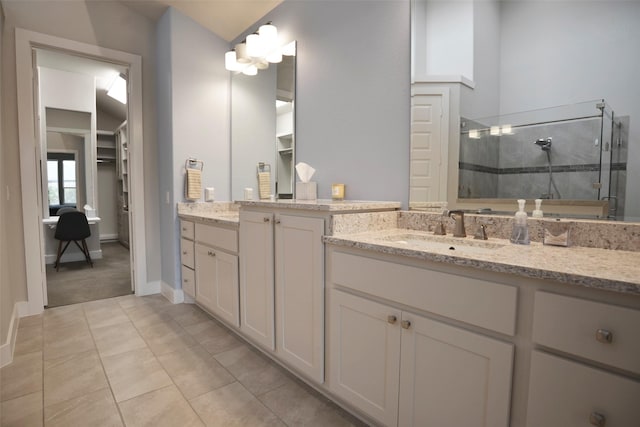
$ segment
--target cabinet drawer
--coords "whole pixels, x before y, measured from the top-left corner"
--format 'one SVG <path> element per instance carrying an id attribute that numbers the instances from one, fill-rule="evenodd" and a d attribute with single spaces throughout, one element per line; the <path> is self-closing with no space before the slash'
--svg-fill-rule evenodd
<path id="1" fill-rule="evenodd" d="M 333 252 L 331 280 L 336 285 L 350 288 L 392 301 L 509 335 L 514 335 L 517 294 L 517 289 L 511 286 L 450 274 L 339 252 Z"/>
<path id="2" fill-rule="evenodd" d="M 640 322 L 640 311 L 616 306 L 543 292 L 537 292 L 535 298 L 533 333 L 534 342 L 555 349 L 640 374 L 640 333 L 638 329 Z"/>
<path id="3" fill-rule="evenodd" d="M 184 238 L 192 240 L 194 239 L 194 225 L 196 225 L 192 222 L 181 220 L 180 225 L 181 237 Z"/>
<path id="4" fill-rule="evenodd" d="M 190 268 L 183 265 L 182 268 L 182 288 L 184 292 L 191 297 L 195 298 L 196 294 L 195 281 L 195 274 L 194 270 Z"/>
<path id="5" fill-rule="evenodd" d="M 193 269 L 195 268 L 194 255 L 194 242 L 183 238 L 181 240 L 181 264 L 190 268 Z"/>
<path id="6" fill-rule="evenodd" d="M 238 233 L 236 230 L 215 226 L 200 224 L 195 224 L 195 234 L 197 242 L 216 247 L 231 252 L 238 253 Z"/>
<path id="7" fill-rule="evenodd" d="M 532 358 L 527 414 L 527 427 L 557 427 L 598 425 L 609 427 L 620 427 L 637 426 L 640 419 L 640 407 L 638 403 L 640 395 L 640 383 L 627 378 L 605 372 L 538 351 L 533 351 Z"/>

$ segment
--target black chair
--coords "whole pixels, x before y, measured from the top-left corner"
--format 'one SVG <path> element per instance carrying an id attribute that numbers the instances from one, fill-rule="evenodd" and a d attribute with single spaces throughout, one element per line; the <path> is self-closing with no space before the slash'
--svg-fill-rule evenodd
<path id="1" fill-rule="evenodd" d="M 85 239 L 91 236 L 90 228 L 85 214 L 78 211 L 72 211 L 61 214 L 57 223 L 55 235 L 55 239 L 59 240 L 57 258 L 54 266 L 58 272 L 59 270 L 60 259 L 72 241 L 78 246 L 85 256 L 86 261 L 93 267 L 93 263 Z M 67 244 L 62 248 L 64 241 Z M 82 245 L 77 242 L 81 241 Z"/>

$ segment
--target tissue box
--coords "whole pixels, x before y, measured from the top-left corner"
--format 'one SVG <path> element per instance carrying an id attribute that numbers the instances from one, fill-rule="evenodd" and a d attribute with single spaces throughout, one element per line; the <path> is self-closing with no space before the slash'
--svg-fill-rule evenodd
<path id="1" fill-rule="evenodd" d="M 317 200 L 317 182 L 296 182 L 296 193 L 295 198 L 298 200 Z"/>

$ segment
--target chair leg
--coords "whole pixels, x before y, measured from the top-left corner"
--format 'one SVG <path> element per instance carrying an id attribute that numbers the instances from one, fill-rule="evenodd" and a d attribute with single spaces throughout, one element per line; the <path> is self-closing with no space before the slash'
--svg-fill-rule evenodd
<path id="1" fill-rule="evenodd" d="M 84 249 L 85 257 L 87 261 L 91 266 L 93 269 L 93 264 L 87 244 L 85 239 L 83 239 L 82 242 Z"/>
<path id="2" fill-rule="evenodd" d="M 62 245 L 62 241 L 61 240 L 59 246 L 58 251 L 58 255 L 56 263 L 56 271 L 59 271 L 59 266 L 61 257 L 64 253 L 71 242 L 72 241 L 67 241 L 65 246 L 64 247 L 60 253 L 60 246 Z"/>

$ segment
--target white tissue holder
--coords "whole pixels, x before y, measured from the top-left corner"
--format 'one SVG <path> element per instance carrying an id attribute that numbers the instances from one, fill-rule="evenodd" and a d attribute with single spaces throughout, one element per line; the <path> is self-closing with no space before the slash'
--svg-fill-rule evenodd
<path id="1" fill-rule="evenodd" d="M 296 182 L 296 196 L 295 194 L 297 200 L 317 200 L 317 182 Z"/>

